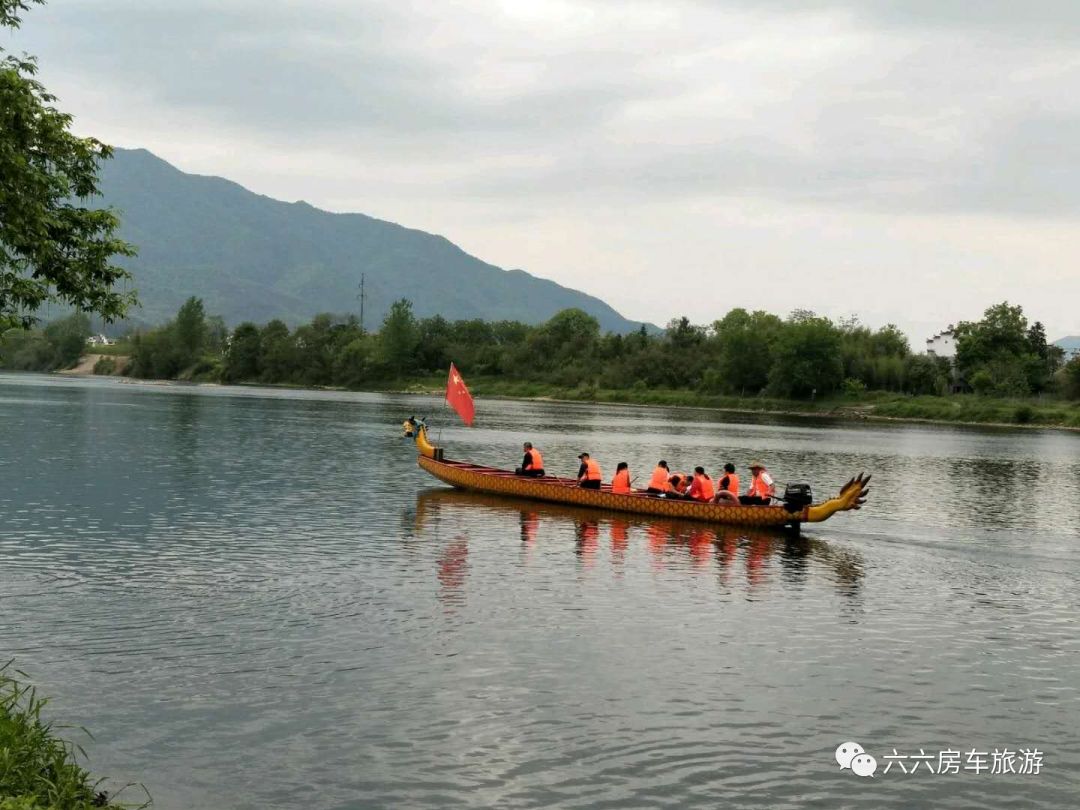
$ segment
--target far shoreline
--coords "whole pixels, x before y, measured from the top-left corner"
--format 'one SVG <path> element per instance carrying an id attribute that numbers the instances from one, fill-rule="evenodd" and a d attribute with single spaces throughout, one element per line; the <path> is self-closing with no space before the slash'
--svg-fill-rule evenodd
<path id="1" fill-rule="evenodd" d="M 543 394 L 527 395 L 485 390 L 486 386 L 482 380 L 474 389 L 474 396 L 490 400 L 646 408 L 666 408 L 690 411 L 789 417 L 807 417 L 853 423 L 866 422 L 1022 429 L 1035 429 L 1080 432 L 1080 427 L 1066 424 L 993 420 L 973 420 L 880 414 L 872 411 L 880 401 L 871 396 L 852 400 L 826 400 L 819 403 L 806 403 L 806 408 L 764 407 L 750 407 L 727 404 L 705 404 L 681 402 L 634 402 L 628 397 L 622 400 L 616 391 L 608 391 L 609 398 L 578 398 Z M 330 386 L 308 386 L 288 384 L 249 382 L 223 383 L 210 380 L 187 380 L 143 379 L 117 375 L 94 374 L 84 361 L 75 368 L 47 373 L 68 378 L 108 378 L 120 380 L 127 384 L 158 386 L 236 388 L 262 388 L 278 390 L 373 393 L 400 395 L 439 396 L 443 387 L 420 384 L 356 389 Z M 1043 404 L 986 399 L 985 404 L 1017 409 L 1047 407 Z M 663 391 L 659 393 L 674 397 L 695 396 L 695 392 Z"/>
<path id="2" fill-rule="evenodd" d="M 950 426 L 1056 430 L 1080 433 L 1080 427 L 1056 424 L 1039 424 L 992 421 L 967 421 L 912 417 L 897 417 L 863 412 L 845 411 L 762 409 L 683 404 L 646 403 L 597 400 L 570 399 L 540 396 L 486 395 L 484 399 L 514 402 L 542 402 L 546 403 L 643 408 L 666 408 L 691 411 L 704 411 L 750 415 L 800 417 L 824 420 L 828 419 L 850 423 L 869 422 Z M 361 392 L 412 395 L 439 395 L 441 391 L 370 389 Z M 321 389 L 346 391 L 351 389 Z M 320 390 L 315 388 L 305 390 Z"/>

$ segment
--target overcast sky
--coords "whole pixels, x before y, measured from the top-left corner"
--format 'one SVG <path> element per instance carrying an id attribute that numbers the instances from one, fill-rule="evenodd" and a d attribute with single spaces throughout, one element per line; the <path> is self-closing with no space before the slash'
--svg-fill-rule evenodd
<path id="1" fill-rule="evenodd" d="M 931 333 L 1007 298 L 1046 323 L 1051 339 L 1080 331 L 1080 3 L 1000 0 L 642 0 L 474 0 L 52 0 L 28 14 L 21 32 L 0 35 L 0 46 L 39 55 L 42 77 L 83 132 L 126 147 L 146 147 L 186 171 L 225 176 L 263 194 L 338 211 L 357 211 L 445 235 L 471 253 L 506 268 L 516 267 L 602 297 L 628 317 L 661 323 L 680 313 L 706 324 L 736 306 L 785 313 L 798 306 L 836 317 L 854 314 L 873 326 L 895 321 L 919 349 Z"/>

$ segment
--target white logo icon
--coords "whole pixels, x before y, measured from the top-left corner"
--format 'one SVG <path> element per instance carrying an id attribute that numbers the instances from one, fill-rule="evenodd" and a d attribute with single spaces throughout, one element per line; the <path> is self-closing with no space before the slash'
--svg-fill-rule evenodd
<path id="1" fill-rule="evenodd" d="M 873 777 L 877 767 L 876 759 L 871 755 L 863 753 L 854 757 L 851 761 L 851 768 L 852 772 L 861 777 Z"/>
<path id="2" fill-rule="evenodd" d="M 863 747 L 858 743 L 850 741 L 839 745 L 835 752 L 835 758 L 841 769 L 849 769 L 859 777 L 872 777 L 877 767 L 877 762 L 874 757 L 866 753 Z"/>
<path id="3" fill-rule="evenodd" d="M 849 769 L 851 766 L 851 761 L 855 756 L 866 753 L 862 746 L 855 742 L 846 742 L 837 747 L 835 754 L 835 759 L 842 769 Z"/>

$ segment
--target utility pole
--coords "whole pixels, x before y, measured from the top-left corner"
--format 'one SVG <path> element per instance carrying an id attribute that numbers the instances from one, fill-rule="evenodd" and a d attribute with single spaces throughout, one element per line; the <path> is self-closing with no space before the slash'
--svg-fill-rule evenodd
<path id="1" fill-rule="evenodd" d="M 359 285 L 360 292 L 357 297 L 360 301 L 360 326 L 362 333 L 364 330 L 364 307 L 366 295 L 365 292 L 365 274 L 361 273 L 361 281 Z"/>

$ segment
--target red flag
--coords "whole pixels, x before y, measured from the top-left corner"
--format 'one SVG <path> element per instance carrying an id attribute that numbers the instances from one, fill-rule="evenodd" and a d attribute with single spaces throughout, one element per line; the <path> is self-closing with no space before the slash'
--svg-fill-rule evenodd
<path id="1" fill-rule="evenodd" d="M 447 402 L 459 415 L 467 426 L 471 426 L 474 419 L 475 409 L 472 397 L 463 379 L 453 363 L 451 363 L 445 398 Z"/>

